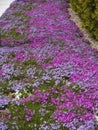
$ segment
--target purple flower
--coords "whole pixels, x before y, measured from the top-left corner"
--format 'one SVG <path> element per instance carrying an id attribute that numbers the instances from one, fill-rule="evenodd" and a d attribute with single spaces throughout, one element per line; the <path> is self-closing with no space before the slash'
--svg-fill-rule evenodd
<path id="1" fill-rule="evenodd" d="M 8 128 L 8 126 L 2 122 L 0 122 L 0 130 L 7 130 Z"/>
<path id="2" fill-rule="evenodd" d="M 0 106 L 2 109 L 5 105 L 9 105 L 7 104 L 11 101 L 10 100 L 7 96 L 5 97 L 0 96 Z"/>

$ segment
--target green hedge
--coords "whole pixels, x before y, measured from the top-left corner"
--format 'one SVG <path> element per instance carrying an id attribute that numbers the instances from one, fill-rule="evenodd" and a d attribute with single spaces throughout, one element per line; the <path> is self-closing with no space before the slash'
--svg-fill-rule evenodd
<path id="1" fill-rule="evenodd" d="M 83 27 L 86 27 L 91 33 L 93 37 L 97 40 L 98 40 L 98 0 L 70 0 L 70 1 L 72 5 L 72 6 L 77 13 L 78 11 L 78 13 L 81 18 L 83 22 Z"/>

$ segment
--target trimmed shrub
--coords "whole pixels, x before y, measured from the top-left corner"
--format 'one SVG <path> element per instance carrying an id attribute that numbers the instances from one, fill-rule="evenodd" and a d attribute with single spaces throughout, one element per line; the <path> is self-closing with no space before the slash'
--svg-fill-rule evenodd
<path id="1" fill-rule="evenodd" d="M 86 27 L 90 32 L 95 39 L 98 40 L 98 0 L 84 0 L 86 1 L 82 0 L 70 0 L 71 3 L 73 8 L 74 8 L 74 9 L 79 15 L 83 22 L 83 27 Z"/>

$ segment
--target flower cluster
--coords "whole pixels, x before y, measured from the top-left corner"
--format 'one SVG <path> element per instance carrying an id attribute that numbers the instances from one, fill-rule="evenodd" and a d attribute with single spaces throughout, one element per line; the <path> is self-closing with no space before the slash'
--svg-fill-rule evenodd
<path id="1" fill-rule="evenodd" d="M 20 125 L 17 123 L 22 122 L 18 120 L 20 120 L 28 122 L 27 124 L 27 128 L 34 128 L 34 126 L 37 122 L 38 121 L 39 123 L 37 127 L 37 128 L 39 127 L 40 128 L 42 124 L 43 126 L 43 121 L 51 122 L 52 119 L 55 124 L 56 124 L 56 121 L 59 122 L 59 127 L 62 128 L 62 124 L 66 125 L 64 126 L 63 127 L 71 129 L 73 126 L 69 123 L 73 123 L 73 125 L 76 118 L 78 123 L 74 126 L 75 128 L 80 130 L 80 129 L 88 127 L 89 128 L 94 128 L 95 122 L 94 124 L 95 119 L 94 112 L 95 105 L 97 104 L 98 98 L 97 96 L 93 97 L 93 92 L 91 93 L 90 94 L 91 90 L 88 91 L 88 93 L 83 91 L 84 92 L 79 92 L 77 93 L 65 86 L 62 86 L 58 88 L 57 87 L 53 87 L 46 90 L 34 89 L 30 95 L 19 99 L 18 102 L 20 103 L 16 104 L 14 100 L 9 105 L 10 121 L 10 123 L 14 124 L 13 123 L 16 118 L 16 125 Z M 51 117 L 48 120 L 47 116 Z M 32 122 L 31 126 L 29 126 L 30 124 L 30 122 Z M 87 125 L 90 124 L 90 120 L 91 121 L 91 125 Z M 50 128 L 50 124 L 51 124 L 50 122 L 49 126 Z M 92 101 L 94 100 L 95 102 Z"/>

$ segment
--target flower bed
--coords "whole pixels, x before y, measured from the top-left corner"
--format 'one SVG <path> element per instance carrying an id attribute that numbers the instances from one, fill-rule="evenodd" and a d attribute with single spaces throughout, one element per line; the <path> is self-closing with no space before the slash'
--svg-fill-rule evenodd
<path id="1" fill-rule="evenodd" d="M 0 128 L 4 129 L 25 130 L 29 129 L 42 130 L 80 130 L 84 129 L 89 130 L 95 130 L 98 124 L 98 61 L 98 51 L 90 47 L 87 40 L 83 38 L 83 34 L 82 33 L 72 20 L 70 20 L 70 16 L 68 10 L 68 4 L 66 1 L 56 0 L 52 1 L 40 0 L 35 2 L 28 1 L 14 2 L 13 4 L 3 16 L 0 22 L 8 24 L 2 27 L 2 31 L 4 36 L 3 38 L 6 42 L 2 41 L 2 47 L 0 47 L 0 105 Z M 7 14 L 12 20 L 12 12 L 14 8 L 19 11 L 14 11 L 15 18 L 20 19 L 24 18 L 25 23 L 19 24 L 19 21 L 17 25 L 13 22 L 9 22 L 7 19 Z M 23 33 L 24 30 L 25 39 L 20 46 L 19 40 L 23 40 L 15 33 Z M 9 26 L 9 32 L 13 29 L 14 33 L 11 32 L 11 37 L 8 32 L 8 28 Z M 6 35 L 8 39 L 10 36 L 10 42 L 5 39 Z M 21 12 L 20 5 L 22 5 L 23 12 Z M 26 15 L 25 17 L 19 13 L 20 12 Z"/>

